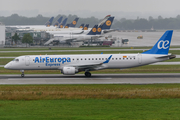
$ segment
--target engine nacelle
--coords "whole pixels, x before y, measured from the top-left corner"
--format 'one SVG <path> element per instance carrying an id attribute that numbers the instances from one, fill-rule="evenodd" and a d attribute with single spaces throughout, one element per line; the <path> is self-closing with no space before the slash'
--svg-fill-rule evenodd
<path id="1" fill-rule="evenodd" d="M 75 75 L 73 74 L 77 73 L 75 67 L 64 67 L 62 71 L 63 74 L 66 75 Z"/>

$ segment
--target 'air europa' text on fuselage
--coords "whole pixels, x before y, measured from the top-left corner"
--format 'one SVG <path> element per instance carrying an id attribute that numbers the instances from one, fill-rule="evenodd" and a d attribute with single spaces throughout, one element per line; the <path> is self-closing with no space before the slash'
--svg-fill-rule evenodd
<path id="1" fill-rule="evenodd" d="M 45 57 L 46 58 L 39 57 L 35 57 L 34 63 L 60 63 L 64 64 L 66 62 L 71 62 L 71 58 L 70 57 L 64 58 L 66 57 L 62 58 L 59 58 L 61 57 L 57 58 Z"/>

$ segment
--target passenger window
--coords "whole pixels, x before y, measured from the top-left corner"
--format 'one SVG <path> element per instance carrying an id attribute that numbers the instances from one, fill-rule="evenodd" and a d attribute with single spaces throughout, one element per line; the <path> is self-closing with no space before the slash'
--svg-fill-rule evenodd
<path id="1" fill-rule="evenodd" d="M 91 59 L 94 60 L 94 58 Z"/>
<path id="2" fill-rule="evenodd" d="M 117 57 L 116 60 L 118 59 Z"/>
<path id="3" fill-rule="evenodd" d="M 97 58 L 96 59 L 97 61 Z"/>
<path id="4" fill-rule="evenodd" d="M 114 60 L 114 58 L 111 59 Z"/>
<path id="5" fill-rule="evenodd" d="M 90 58 L 89 59 L 90 61 Z"/>
<path id="6" fill-rule="evenodd" d="M 101 59 L 104 60 L 104 58 Z"/>

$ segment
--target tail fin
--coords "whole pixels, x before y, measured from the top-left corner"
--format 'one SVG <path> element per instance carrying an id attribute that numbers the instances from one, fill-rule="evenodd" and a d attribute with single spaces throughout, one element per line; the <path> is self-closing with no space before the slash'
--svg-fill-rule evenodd
<path id="1" fill-rule="evenodd" d="M 63 28 L 69 28 L 70 24 L 65 24 L 67 25 Z"/>
<path id="2" fill-rule="evenodd" d="M 173 30 L 170 30 L 166 31 L 158 41 L 153 47 L 153 48 L 149 50 L 142 53 L 143 54 L 168 54 L 170 45 L 171 44 L 171 40 L 173 32 Z"/>
<path id="3" fill-rule="evenodd" d="M 100 23 L 97 25 L 99 26 L 103 24 L 110 16 L 111 18 L 111 15 L 107 15 L 104 19 L 102 19 Z"/>
<path id="4" fill-rule="evenodd" d="M 96 35 L 97 27 L 99 25 L 95 25 L 87 35 Z"/>
<path id="5" fill-rule="evenodd" d="M 100 25 L 97 29 L 96 35 L 100 35 L 102 30 L 102 25 Z"/>
<path id="6" fill-rule="evenodd" d="M 56 27 L 61 23 L 63 17 L 61 17 L 52 25 Z"/>
<path id="7" fill-rule="evenodd" d="M 45 23 L 46 27 L 50 27 L 52 24 L 52 20 L 53 22 L 54 17 L 52 17 Z"/>
<path id="8" fill-rule="evenodd" d="M 64 27 L 66 23 L 68 18 L 65 18 L 62 23 L 60 23 L 58 27 L 61 28 L 63 28 Z"/>
<path id="9" fill-rule="evenodd" d="M 86 24 L 82 30 L 88 30 L 89 24 Z"/>
<path id="10" fill-rule="evenodd" d="M 78 27 L 80 28 L 84 28 L 84 24 L 82 24 Z"/>
<path id="11" fill-rule="evenodd" d="M 115 17 L 109 17 L 102 25 L 102 30 L 109 29 L 110 29 L 111 26 L 113 22 L 114 18 Z"/>
<path id="12" fill-rule="evenodd" d="M 79 18 L 75 18 L 74 20 L 70 25 L 70 27 L 75 27 Z"/>

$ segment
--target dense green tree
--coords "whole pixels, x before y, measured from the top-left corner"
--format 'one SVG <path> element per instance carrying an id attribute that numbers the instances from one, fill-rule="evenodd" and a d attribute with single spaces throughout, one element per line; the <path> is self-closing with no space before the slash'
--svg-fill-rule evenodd
<path id="1" fill-rule="evenodd" d="M 28 33 L 26 35 L 25 33 L 22 39 L 22 43 L 26 43 L 26 48 L 28 43 L 30 45 L 32 42 L 33 44 L 33 39 L 31 35 Z"/>
<path id="2" fill-rule="evenodd" d="M 21 39 L 19 37 L 16 32 L 13 37 L 12 35 L 12 39 L 15 43 L 16 45 L 17 43 L 17 41 Z"/>

